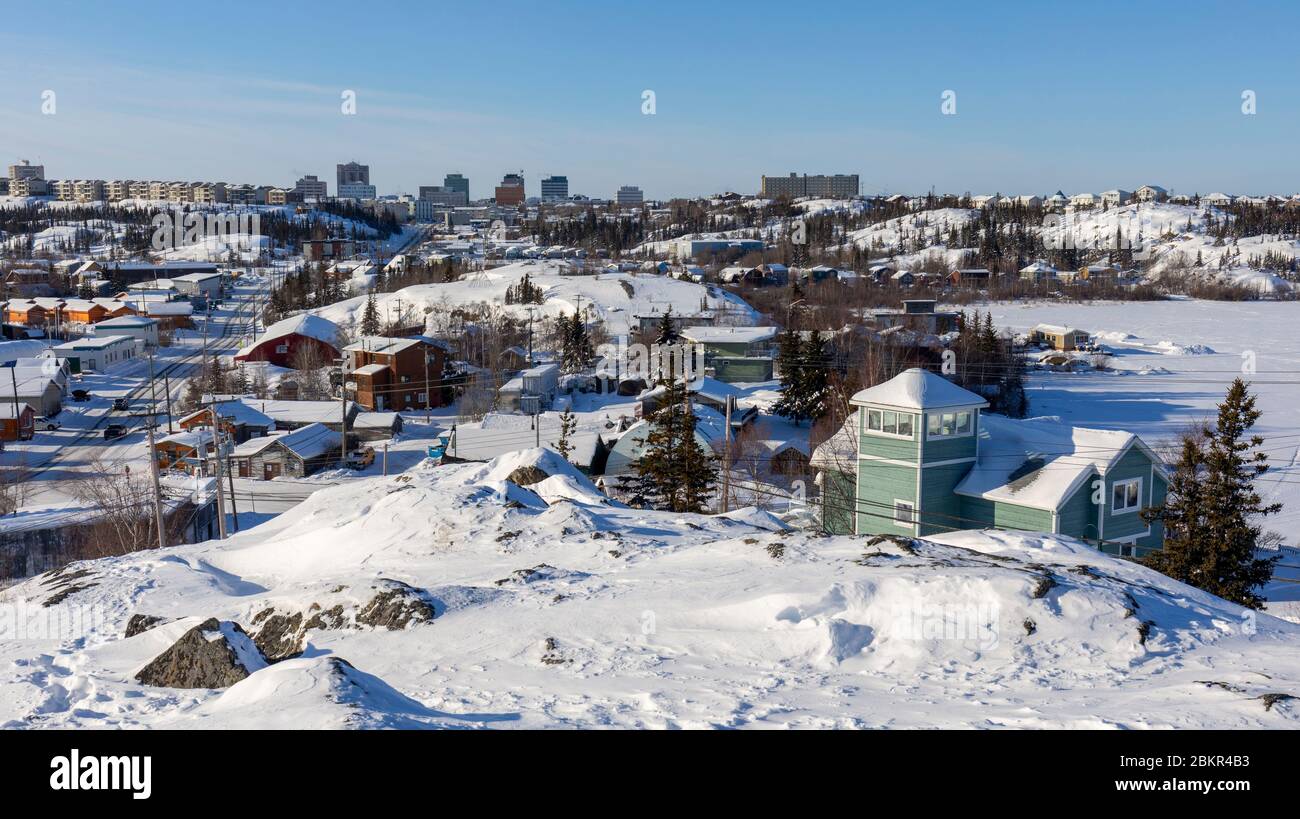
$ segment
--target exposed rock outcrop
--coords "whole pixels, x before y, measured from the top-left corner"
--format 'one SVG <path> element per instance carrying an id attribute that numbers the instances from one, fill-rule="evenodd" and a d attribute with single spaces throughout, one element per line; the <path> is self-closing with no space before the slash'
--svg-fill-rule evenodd
<path id="1" fill-rule="evenodd" d="M 210 618 L 187 631 L 174 643 L 137 673 L 136 680 L 145 685 L 178 688 L 225 688 L 247 677 L 253 672 L 265 666 L 266 661 L 251 639 L 237 623 Z"/>

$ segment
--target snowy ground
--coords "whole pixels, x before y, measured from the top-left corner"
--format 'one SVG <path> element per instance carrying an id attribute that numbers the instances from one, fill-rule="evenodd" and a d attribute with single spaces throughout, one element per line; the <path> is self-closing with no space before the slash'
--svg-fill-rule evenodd
<path id="1" fill-rule="evenodd" d="M 1133 431 L 1158 448 L 1196 421 L 1211 420 L 1231 381 L 1240 375 L 1250 383 L 1262 415 L 1254 430 L 1265 438 L 1264 448 L 1273 467 L 1260 481 L 1266 501 L 1283 502 L 1283 512 L 1266 520 L 1266 527 L 1282 534 L 1290 545 L 1300 544 L 1300 339 L 1293 330 L 1300 318 L 1300 302 L 1219 302 L 1177 300 L 1160 302 L 1065 304 L 1041 303 L 997 303 L 979 308 L 992 311 L 995 324 L 1023 332 L 1039 323 L 1071 326 L 1091 332 L 1112 355 L 1113 372 L 1034 372 L 1029 379 L 1030 415 L 1056 415 L 1075 425 Z M 1254 373 L 1243 372 L 1243 366 L 1253 361 Z"/>
<path id="2" fill-rule="evenodd" d="M 661 314 L 671 308 L 676 315 L 697 314 L 702 308 L 730 310 L 739 324 L 753 324 L 758 318 L 753 309 L 740 298 L 719 289 L 652 274 L 604 273 L 596 275 L 561 275 L 562 265 L 556 262 L 530 261 L 477 271 L 456 282 L 412 286 L 390 293 L 380 294 L 376 299 L 380 315 L 394 319 L 399 315 L 421 321 L 432 312 L 435 323 L 456 308 L 484 304 L 498 305 L 526 320 L 531 309 L 539 319 L 582 311 L 585 316 L 600 320 L 612 335 L 625 335 L 636 323 L 635 316 Z M 313 312 L 343 326 L 359 323 L 366 304 L 365 296 L 344 300 Z M 525 274 L 546 294 L 543 305 L 505 304 L 506 288 L 519 282 Z"/>
<path id="3" fill-rule="evenodd" d="M 1300 694 L 1300 626 L 1244 610 L 1069 541 L 996 532 L 952 534 L 939 543 L 876 542 L 774 531 L 772 518 L 752 511 L 712 517 L 636 511 L 604 503 L 581 476 L 537 451 L 488 465 L 418 466 L 408 473 L 323 489 L 292 511 L 232 539 L 74 565 L 57 577 L 41 576 L 0 593 L 3 612 L 29 630 L 0 643 L 0 725 L 7 727 L 547 727 L 1297 727 L 1296 703 L 1269 694 Z M 254 616 L 271 606 L 284 613 L 334 607 L 353 613 L 386 581 L 401 581 L 435 608 L 437 619 L 396 631 L 358 626 L 308 631 L 302 656 L 267 666 L 225 690 L 164 689 L 134 683 L 133 675 L 201 617 L 234 619 L 255 635 Z M 125 621 L 136 612 L 186 619 L 122 640 Z M 507 480 L 516 468 L 533 464 L 552 476 L 528 490 Z M 43 639 L 39 628 L 81 616 L 64 640 Z"/>

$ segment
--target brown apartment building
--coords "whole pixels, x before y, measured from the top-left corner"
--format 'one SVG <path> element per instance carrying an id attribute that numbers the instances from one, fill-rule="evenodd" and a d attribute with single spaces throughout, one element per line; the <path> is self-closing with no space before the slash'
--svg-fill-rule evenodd
<path id="1" fill-rule="evenodd" d="M 368 336 L 344 348 L 349 370 L 349 380 L 355 389 L 354 401 L 368 411 L 401 411 L 437 407 L 442 405 L 441 377 L 444 369 L 446 351 L 443 347 L 427 339 Z"/>

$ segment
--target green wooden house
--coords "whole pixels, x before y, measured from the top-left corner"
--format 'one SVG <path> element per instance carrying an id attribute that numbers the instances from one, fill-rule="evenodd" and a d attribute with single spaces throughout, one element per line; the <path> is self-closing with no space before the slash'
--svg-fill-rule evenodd
<path id="1" fill-rule="evenodd" d="M 1127 432 L 1071 427 L 1054 418 L 1018 420 L 981 412 L 989 404 L 981 397 L 927 370 L 910 369 L 889 381 L 855 394 L 851 403 L 858 408 L 838 433 L 819 447 L 811 459 L 821 490 L 824 526 L 833 533 L 926 535 L 962 529 L 998 528 L 1062 534 L 1097 543 L 1104 551 L 1137 557 L 1162 546 L 1163 532 L 1158 523 L 1146 524 L 1138 511 L 1164 502 L 1168 476 L 1158 457 L 1136 436 Z"/>

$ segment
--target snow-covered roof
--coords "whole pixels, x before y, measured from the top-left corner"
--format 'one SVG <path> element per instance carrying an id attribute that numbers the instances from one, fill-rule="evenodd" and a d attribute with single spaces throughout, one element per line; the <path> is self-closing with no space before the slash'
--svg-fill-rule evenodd
<path id="1" fill-rule="evenodd" d="M 304 401 L 279 400 L 244 398 L 244 402 L 279 423 L 340 423 L 344 411 L 340 401 L 322 400 Z M 352 401 L 347 403 L 347 411 L 351 413 L 353 406 Z"/>
<path id="2" fill-rule="evenodd" d="M 840 429 L 814 449 L 810 458 L 810 466 L 815 469 L 827 470 L 852 471 L 857 464 L 858 446 L 857 430 L 858 416 L 856 411 L 848 415 Z"/>
<path id="3" fill-rule="evenodd" d="M 274 427 L 274 419 L 243 401 L 233 400 L 220 402 L 214 407 L 219 418 L 237 425 L 244 425 L 268 428 Z M 206 419 L 202 417 L 209 414 L 209 410 L 205 407 L 186 416 L 180 420 L 181 425 L 192 420 L 200 420 L 210 423 L 210 416 Z"/>
<path id="4" fill-rule="evenodd" d="M 1018 420 L 996 415 L 981 415 L 977 463 L 953 491 L 959 494 L 1054 511 L 1067 501 L 1077 487 L 1094 473 L 1104 474 L 1132 445 L 1141 443 L 1133 433 L 1070 426 L 1053 417 Z"/>
<path id="5" fill-rule="evenodd" d="M 334 322 L 309 313 L 303 313 L 277 322 L 267 327 L 256 343 L 242 348 L 236 356 L 245 356 L 251 354 L 255 347 L 275 340 L 293 335 L 297 335 L 311 338 L 334 347 L 338 346 L 339 328 Z"/>
<path id="6" fill-rule="evenodd" d="M 911 368 L 883 383 L 860 391 L 852 397 L 851 403 L 860 406 L 867 404 L 918 410 L 951 407 L 983 407 L 988 405 L 986 400 L 980 396 L 956 385 L 939 375 L 919 368 Z"/>
<path id="7" fill-rule="evenodd" d="M 395 354 L 412 346 L 421 344 L 424 340 L 420 338 L 399 338 L 380 336 L 365 336 L 357 341 L 344 347 L 344 351 L 359 351 L 389 354 Z"/>
<path id="8" fill-rule="evenodd" d="M 731 343 L 756 343 L 772 339 L 778 334 L 778 328 L 773 326 L 761 327 L 721 327 L 694 326 L 681 328 L 680 336 L 694 342 L 706 344 Z"/>
<path id="9" fill-rule="evenodd" d="M 373 376 L 386 371 L 388 369 L 386 365 L 377 363 L 372 363 L 353 370 L 353 374 Z"/>
<path id="10" fill-rule="evenodd" d="M 278 438 L 279 442 L 300 458 L 305 460 L 321 456 L 326 454 L 340 443 L 340 435 L 319 423 L 313 423 Z"/>

